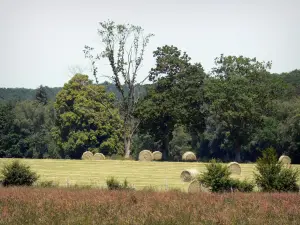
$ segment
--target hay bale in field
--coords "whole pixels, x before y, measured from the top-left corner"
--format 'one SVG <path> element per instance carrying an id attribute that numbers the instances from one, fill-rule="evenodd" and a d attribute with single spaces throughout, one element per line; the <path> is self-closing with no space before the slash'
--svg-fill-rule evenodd
<path id="1" fill-rule="evenodd" d="M 142 150 L 139 154 L 139 161 L 151 161 L 153 160 L 153 156 L 151 151 L 147 150 Z"/>
<path id="2" fill-rule="evenodd" d="M 229 172 L 230 170 L 231 174 L 236 175 L 240 175 L 241 173 L 241 169 L 240 165 L 236 162 L 231 162 L 228 164 Z"/>
<path id="3" fill-rule="evenodd" d="M 189 151 L 187 152 L 185 152 L 182 156 L 182 160 L 185 161 L 196 161 L 196 156 L 193 152 Z"/>
<path id="4" fill-rule="evenodd" d="M 207 192 L 207 193 L 210 192 L 209 189 L 202 185 L 198 180 L 195 179 L 191 181 L 188 187 L 188 193 L 192 193 Z"/>
<path id="5" fill-rule="evenodd" d="M 93 158 L 93 153 L 89 151 L 85 151 L 82 155 L 81 159 L 82 157 L 82 160 L 92 160 Z"/>
<path id="6" fill-rule="evenodd" d="M 153 155 L 153 160 L 160 161 L 158 160 L 162 160 L 162 153 L 159 151 L 155 151 L 151 154 Z"/>
<path id="7" fill-rule="evenodd" d="M 291 158 L 289 156 L 284 155 L 280 156 L 279 161 L 280 163 L 281 161 L 283 165 L 287 165 L 287 166 L 291 164 Z"/>
<path id="8" fill-rule="evenodd" d="M 94 160 L 105 160 L 105 155 L 101 153 L 95 153 L 93 157 Z"/>
<path id="9" fill-rule="evenodd" d="M 184 182 L 189 182 L 196 178 L 199 174 L 199 171 L 196 169 L 185 169 L 187 170 L 183 170 L 180 175 L 181 180 Z"/>
<path id="10" fill-rule="evenodd" d="M 198 180 L 194 180 L 192 181 L 191 181 L 188 187 L 188 192 L 190 193 L 194 193 L 201 192 L 201 186 Z"/>

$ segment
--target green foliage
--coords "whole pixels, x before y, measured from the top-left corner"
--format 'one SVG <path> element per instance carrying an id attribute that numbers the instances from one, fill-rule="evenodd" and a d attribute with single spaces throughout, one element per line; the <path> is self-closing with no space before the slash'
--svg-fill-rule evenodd
<path id="1" fill-rule="evenodd" d="M 52 104 L 47 105 L 39 104 L 34 101 L 25 101 L 18 103 L 15 107 L 15 116 L 14 125 L 18 132 L 21 137 L 21 141 L 19 143 L 21 154 L 23 151 L 23 156 L 33 158 L 44 158 L 47 154 L 51 157 L 59 153 L 54 151 L 56 147 L 54 143 L 50 132 L 54 125 L 55 117 L 54 109 Z"/>
<path id="2" fill-rule="evenodd" d="M 291 72 L 285 73 L 280 74 L 280 75 L 284 80 L 287 83 L 293 87 L 294 87 L 295 93 L 295 94 L 299 96 L 300 94 L 300 70 L 298 69 L 292 71 Z"/>
<path id="3" fill-rule="evenodd" d="M 278 162 L 276 151 L 272 148 L 268 148 L 262 152 L 262 156 L 257 161 L 256 168 L 258 172 L 254 174 L 256 184 L 262 191 L 269 192 L 277 191 L 282 192 L 295 192 L 299 191 L 299 187 L 297 184 L 299 177 L 299 171 L 293 169 L 285 168 L 282 163 Z"/>
<path id="4" fill-rule="evenodd" d="M 191 149 L 191 135 L 186 131 L 185 127 L 181 126 L 176 126 L 173 132 L 173 138 L 170 142 L 170 155 L 173 160 L 180 161 L 184 152 L 189 151 L 193 151 L 193 149 Z"/>
<path id="5" fill-rule="evenodd" d="M 227 166 L 217 162 L 216 160 L 211 160 L 209 164 L 206 165 L 206 167 L 207 171 L 201 174 L 198 179 L 201 184 L 207 187 L 213 192 L 228 192 L 237 190 L 243 192 L 250 192 L 254 189 L 254 184 L 245 180 L 244 181 L 240 181 L 236 179 L 232 179 L 230 176 L 231 174 Z"/>
<path id="6" fill-rule="evenodd" d="M 154 140 L 156 139 L 149 134 L 145 134 L 138 132 L 140 133 L 136 133 L 133 138 L 132 151 L 132 156 L 134 159 L 138 159 L 138 156 L 141 150 L 142 151 L 144 149 L 152 149 L 150 150 L 155 151 L 159 150 L 160 146 L 160 142 Z"/>
<path id="7" fill-rule="evenodd" d="M 42 104 L 46 105 L 48 102 L 48 98 L 47 93 L 45 89 L 41 84 L 37 89 L 36 92 L 35 99 L 41 104 Z"/>
<path id="8" fill-rule="evenodd" d="M 0 104 L 0 157 L 5 157 L 13 155 L 17 155 L 17 156 L 21 155 L 18 144 L 20 139 L 20 135 L 19 133 L 15 131 L 15 129 L 13 125 L 15 117 L 15 114 L 13 113 L 14 105 L 10 104 Z"/>
<path id="9" fill-rule="evenodd" d="M 173 137 L 173 133 L 176 124 L 183 124 L 190 128 L 201 132 L 204 128 L 203 91 L 203 83 L 205 74 L 201 64 L 191 64 L 189 56 L 184 52 L 182 53 L 177 47 L 167 45 L 157 48 L 153 55 L 156 59 L 156 66 L 150 70 L 149 76 L 149 80 L 154 82 L 148 89 L 148 92 L 144 99 L 140 101 L 136 110 L 136 116 L 141 120 L 140 127 L 141 132 L 149 134 L 154 137 L 155 141 L 160 141 L 164 160 L 169 159 L 169 144 Z"/>
<path id="10" fill-rule="evenodd" d="M 110 178 L 106 180 L 106 183 L 109 190 L 131 190 L 133 189 L 129 184 L 126 178 L 123 183 L 123 184 L 119 182 L 116 178 L 112 177 L 110 177 Z"/>
<path id="11" fill-rule="evenodd" d="M 113 94 L 106 93 L 105 88 L 100 85 L 93 85 L 86 75 L 76 74 L 69 82 L 65 84 L 62 90 L 58 93 L 55 104 L 55 109 L 57 114 L 56 125 L 52 133 L 61 149 L 63 157 L 80 158 L 83 152 L 90 148 L 97 149 L 105 155 L 117 154 L 122 154 L 123 152 L 121 134 L 122 136 L 122 121 L 119 116 L 118 111 L 113 105 L 115 99 Z"/>
<path id="12" fill-rule="evenodd" d="M 4 165 L 4 166 L 1 171 L 2 176 L 2 180 L 1 182 L 3 186 L 31 186 L 35 182 L 38 180 L 38 176 L 35 172 L 31 171 L 30 167 L 16 160 L 12 162 L 12 163 Z"/>
<path id="13" fill-rule="evenodd" d="M 50 131 L 54 125 L 55 115 L 53 105 L 50 101 L 48 105 L 40 104 L 36 101 L 23 101 L 15 104 L 8 104 L 0 105 L 0 153 L 0 157 L 14 157 L 47 158 L 59 158 L 59 153 L 56 145 L 51 135 Z"/>
<path id="14" fill-rule="evenodd" d="M 255 184 L 253 182 L 245 180 L 231 179 L 230 182 L 230 187 L 231 187 L 233 191 L 246 192 L 252 192 L 255 186 Z"/>
<path id="15" fill-rule="evenodd" d="M 199 180 L 204 186 L 209 187 L 212 192 L 218 192 L 229 191 L 231 187 L 230 185 L 231 183 L 230 174 L 231 174 L 227 166 L 224 166 L 216 161 L 217 160 L 211 160 L 209 164 L 206 165 L 206 167 L 207 171 L 200 175 Z"/>
<path id="16" fill-rule="evenodd" d="M 237 57 L 233 56 L 222 56 L 215 59 L 216 66 L 213 70 L 213 76 L 206 80 L 205 91 L 206 100 L 209 104 L 209 115 L 207 118 L 207 126 L 211 129 L 207 131 L 214 133 L 215 138 L 222 138 L 222 144 L 229 149 L 235 149 L 235 161 L 242 161 L 240 156 L 242 147 L 248 143 L 255 132 L 263 126 L 263 117 L 269 114 L 273 107 L 273 101 L 281 96 L 285 89 L 284 85 L 277 81 L 268 71 L 272 63 L 258 62 L 254 57 L 253 59 L 241 56 Z"/>

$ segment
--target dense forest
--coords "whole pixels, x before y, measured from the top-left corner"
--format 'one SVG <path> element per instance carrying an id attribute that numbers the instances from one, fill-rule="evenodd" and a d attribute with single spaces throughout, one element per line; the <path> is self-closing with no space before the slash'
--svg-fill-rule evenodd
<path id="1" fill-rule="evenodd" d="M 158 150 L 163 153 L 163 160 L 180 161 L 182 153 L 189 150 L 196 153 L 200 161 L 206 161 L 215 158 L 225 161 L 235 160 L 241 162 L 255 161 L 263 149 L 271 146 L 275 148 L 278 154 L 288 154 L 296 164 L 300 162 L 300 70 L 297 69 L 280 74 L 270 73 L 272 62 L 261 62 L 256 59 L 242 56 L 226 56 L 222 54 L 215 58 L 214 67 L 205 70 L 200 63 L 193 63 L 188 54 L 171 45 L 160 46 L 152 53 L 156 63 L 145 77 L 149 84 L 145 85 L 136 81 L 137 74 L 142 61 L 144 52 L 152 35 L 141 35 L 141 28 L 134 26 L 129 29 L 124 25 L 116 26 L 112 22 L 102 24 L 102 30 L 99 34 L 106 49 L 100 56 L 109 60 L 112 70 L 112 75 L 109 82 L 99 83 L 97 77 L 98 68 L 96 66 L 98 56 L 93 55 L 94 48 L 86 46 L 84 50 L 85 57 L 91 61 L 95 81 L 90 80 L 88 76 L 77 73 L 62 87 L 53 88 L 40 86 L 36 89 L 12 88 L 0 88 L 0 157 L 53 158 L 64 158 L 79 159 L 84 151 L 101 152 L 112 159 L 135 158 L 142 149 Z M 128 62 L 124 61 L 126 37 L 133 35 L 133 44 L 128 55 Z M 113 49 L 112 41 L 115 41 L 114 32 L 119 33 L 118 50 Z M 140 36 L 145 39 L 139 44 Z"/>

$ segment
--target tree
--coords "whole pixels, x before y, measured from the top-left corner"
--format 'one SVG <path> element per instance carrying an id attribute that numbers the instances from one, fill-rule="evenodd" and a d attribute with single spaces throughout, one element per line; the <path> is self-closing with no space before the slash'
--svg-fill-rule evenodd
<path id="1" fill-rule="evenodd" d="M 101 53 L 94 56 L 92 53 L 94 49 L 86 45 L 84 51 L 86 58 L 91 59 L 93 74 L 97 80 L 98 69 L 95 62 L 101 58 L 105 58 L 109 61 L 112 71 L 112 76 L 109 76 L 119 92 L 120 92 L 120 111 L 124 125 L 123 135 L 125 154 L 125 159 L 130 156 L 132 140 L 134 134 L 139 124 L 139 122 L 133 116 L 138 98 L 138 96 L 136 88 L 138 83 L 137 78 L 138 72 L 142 64 L 144 58 L 144 54 L 149 41 L 153 34 L 148 34 L 144 35 L 144 30 L 139 26 L 127 24 L 126 25 L 116 24 L 112 21 L 105 22 L 100 22 L 100 29 L 97 30 L 105 49 Z"/>
<path id="2" fill-rule="evenodd" d="M 293 162 L 295 163 L 299 162 L 300 156 L 300 112 L 297 113 L 297 114 L 290 117 L 286 119 L 284 126 L 282 126 L 284 133 L 284 142 L 285 151 L 284 153 L 289 155 L 293 158 Z"/>
<path id="3" fill-rule="evenodd" d="M 143 133 L 150 133 L 151 136 L 153 136 L 155 141 L 160 141 L 161 146 L 163 155 L 163 159 L 166 160 L 169 158 L 169 143 L 172 138 L 172 133 L 177 122 L 177 117 L 176 112 L 173 108 L 176 100 L 170 97 L 169 93 L 165 92 L 158 92 L 153 88 L 149 90 L 148 95 L 139 103 L 136 109 L 136 115 L 140 120 L 140 125 L 139 130 Z"/>
<path id="4" fill-rule="evenodd" d="M 59 158 L 57 147 L 51 135 L 51 130 L 54 125 L 55 116 L 53 106 L 53 104 L 48 104 L 46 105 L 40 104 L 36 101 L 31 101 L 27 100 L 11 104 L 11 103 L 0 106 L 0 157 L 16 157 L 20 158 L 24 157 L 31 158 Z"/>
<path id="5" fill-rule="evenodd" d="M 46 156 L 53 158 L 59 158 L 59 153 L 55 151 L 56 147 L 53 142 L 53 139 L 51 135 L 51 129 L 53 128 L 55 119 L 55 115 L 53 111 L 53 104 L 44 105 L 39 103 L 35 101 L 24 101 L 16 104 L 14 111 L 15 116 L 14 123 L 14 129 L 16 133 L 20 136 L 19 140 L 18 145 L 19 150 L 23 157 L 36 158 L 43 158 Z"/>
<path id="6" fill-rule="evenodd" d="M 191 140 L 191 135 L 186 131 L 184 126 L 178 126 L 180 125 L 176 126 L 173 132 L 173 137 L 169 144 L 170 146 L 170 155 L 173 159 L 174 160 L 178 161 L 181 160 L 183 154 L 187 151 L 191 151 L 194 149 L 191 149 L 191 144 L 192 138 Z"/>
<path id="7" fill-rule="evenodd" d="M 285 82 L 289 84 L 295 88 L 295 94 L 298 95 L 300 94 L 300 71 L 299 69 L 295 69 L 297 70 L 294 70 L 288 73 L 283 73 L 279 75 L 284 79 Z"/>
<path id="8" fill-rule="evenodd" d="M 65 84 L 62 90 L 58 93 L 55 104 L 55 109 L 57 114 L 56 125 L 53 131 L 53 134 L 58 144 L 63 151 L 62 153 L 64 157 L 80 158 L 83 152 L 90 149 L 101 152 L 105 154 L 119 154 L 124 153 L 121 144 L 121 137 L 122 123 L 117 110 L 113 106 L 115 99 L 113 93 L 106 93 L 104 86 L 92 84 L 87 75 L 76 74 L 69 82 Z"/>
<path id="9" fill-rule="evenodd" d="M 278 162 L 277 154 L 274 148 L 268 148 L 263 151 L 261 157 L 257 159 L 256 168 L 257 173 L 254 173 L 254 178 L 257 185 L 262 191 L 269 192 L 299 192 L 299 187 L 297 183 L 299 179 L 299 172 L 297 169 L 285 168 L 282 162 Z"/>
<path id="10" fill-rule="evenodd" d="M 271 62 L 258 62 L 255 58 L 251 59 L 242 56 L 238 57 L 234 56 L 222 56 L 215 60 L 216 67 L 212 71 L 213 76 L 208 79 L 205 86 L 206 101 L 208 102 L 210 114 L 207 120 L 207 126 L 222 134 L 235 150 L 235 160 L 241 162 L 241 147 L 248 143 L 250 136 L 263 124 L 262 116 L 267 115 L 272 106 L 272 101 L 277 98 L 279 94 L 272 84 L 272 80 L 268 71 L 271 65 Z"/>
<path id="11" fill-rule="evenodd" d="M 37 89 L 36 92 L 35 99 L 40 103 L 46 105 L 48 102 L 48 98 L 47 93 L 45 89 L 41 84 Z"/>
<path id="12" fill-rule="evenodd" d="M 14 109 L 14 105 L 10 103 L 6 103 L 8 104 L 0 104 L 0 157 L 10 157 L 14 156 L 16 157 L 20 157 L 22 156 L 19 150 L 19 148 L 18 144 L 20 139 L 20 135 L 16 132 L 14 124 L 15 116 Z"/>
<path id="13" fill-rule="evenodd" d="M 149 74 L 150 81 L 153 81 L 153 85 L 148 89 L 148 93 L 144 99 L 139 103 L 136 112 L 141 122 L 140 127 L 144 132 L 148 132 L 155 137 L 156 141 L 160 140 L 161 142 L 163 153 L 163 159 L 167 160 L 169 156 L 169 143 L 172 139 L 174 129 L 176 124 L 183 124 L 190 128 L 202 131 L 204 128 L 204 116 L 202 108 L 203 106 L 203 82 L 205 75 L 202 66 L 198 64 L 191 65 L 190 58 L 185 52 L 182 53 L 176 46 L 166 46 L 160 47 L 154 52 L 154 57 L 156 57 L 156 67 L 152 68 Z"/>

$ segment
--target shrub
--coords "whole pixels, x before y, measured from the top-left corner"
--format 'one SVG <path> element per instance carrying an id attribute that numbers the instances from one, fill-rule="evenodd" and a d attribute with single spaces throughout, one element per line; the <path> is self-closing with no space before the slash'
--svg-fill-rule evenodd
<path id="1" fill-rule="evenodd" d="M 223 165 L 215 160 L 211 160 L 209 164 L 207 165 L 206 166 L 207 171 L 201 174 L 198 179 L 201 184 L 208 188 L 213 192 L 227 192 L 231 191 L 236 190 L 243 192 L 250 192 L 254 189 L 254 184 L 245 180 L 244 181 L 236 180 L 238 179 L 233 179 L 230 177 L 231 173 L 229 169 L 226 165 Z"/>
<path id="2" fill-rule="evenodd" d="M 272 147 L 267 149 L 262 152 L 262 157 L 258 158 L 256 166 L 258 173 L 254 173 L 255 182 L 259 188 L 263 191 L 268 192 L 272 192 L 276 191 L 281 192 L 295 192 L 299 191 L 299 187 L 297 183 L 299 176 L 299 171 L 295 169 L 285 168 L 282 163 L 278 161 L 276 151 Z"/>
<path id="3" fill-rule="evenodd" d="M 231 179 L 231 183 L 230 185 L 233 191 L 248 192 L 252 192 L 255 186 L 256 185 L 252 182 L 246 181 L 248 180 L 243 180 L 241 181 L 237 179 Z"/>
<path id="4" fill-rule="evenodd" d="M 41 181 L 36 185 L 43 188 L 58 187 L 58 183 L 56 183 L 53 181 Z"/>
<path id="5" fill-rule="evenodd" d="M 13 161 L 12 163 L 4 165 L 4 166 L 1 172 L 3 177 L 2 181 L 1 182 L 3 186 L 31 186 L 35 182 L 38 180 L 38 176 L 35 172 L 31 171 L 30 167 L 18 161 Z"/>
<path id="6" fill-rule="evenodd" d="M 226 191 L 230 190 L 231 186 L 230 172 L 227 166 L 223 166 L 222 164 L 216 162 L 216 160 L 211 160 L 209 164 L 207 165 L 206 166 L 207 171 L 201 174 L 199 178 L 199 181 L 205 186 L 209 188 L 213 192 L 217 192 Z"/>
<path id="7" fill-rule="evenodd" d="M 133 190 L 132 186 L 131 188 L 128 181 L 127 180 L 126 178 L 123 183 L 123 184 L 119 182 L 116 178 L 112 177 L 110 177 L 110 178 L 106 180 L 106 183 L 109 190 Z"/>

